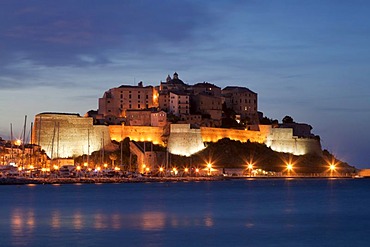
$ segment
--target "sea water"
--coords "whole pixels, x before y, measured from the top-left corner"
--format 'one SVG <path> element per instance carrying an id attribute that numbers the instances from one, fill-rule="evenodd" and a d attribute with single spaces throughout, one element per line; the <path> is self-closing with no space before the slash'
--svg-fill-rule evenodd
<path id="1" fill-rule="evenodd" d="M 257 180 L 246 180 L 202 182 L 127 183 L 123 184 L 83 184 L 0 186 L 0 246 L 146 246 L 370 246 L 370 179 L 259 179 Z"/>

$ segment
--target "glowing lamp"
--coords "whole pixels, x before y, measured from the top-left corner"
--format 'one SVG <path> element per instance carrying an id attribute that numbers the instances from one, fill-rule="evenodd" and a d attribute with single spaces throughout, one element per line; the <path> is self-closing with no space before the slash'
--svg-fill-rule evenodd
<path id="1" fill-rule="evenodd" d="M 333 171 L 337 168 L 336 167 L 335 164 L 330 164 L 330 170 Z"/>
<path id="2" fill-rule="evenodd" d="M 288 165 L 287 163 L 287 170 L 289 170 L 289 171 L 293 169 L 293 165 L 289 163 Z"/>

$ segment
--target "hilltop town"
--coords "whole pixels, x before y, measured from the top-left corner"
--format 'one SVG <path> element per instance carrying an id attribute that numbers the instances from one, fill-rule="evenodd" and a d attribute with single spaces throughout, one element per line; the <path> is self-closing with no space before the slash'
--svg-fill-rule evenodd
<path id="1" fill-rule="evenodd" d="M 103 164 L 108 168 L 107 162 L 112 161 L 111 169 L 124 169 L 140 173 L 154 172 L 164 168 L 168 169 L 175 164 L 185 164 L 176 157 L 185 157 L 185 163 L 190 161 L 186 157 L 193 157 L 212 143 L 216 143 L 226 138 L 241 143 L 260 143 L 273 151 L 300 156 L 309 154 L 319 157 L 323 156 L 319 137 L 311 133 L 312 127 L 305 123 L 296 123 L 291 116 L 284 116 L 282 123 L 265 117 L 258 109 L 258 95 L 247 87 L 228 86 L 223 89 L 209 82 L 202 82 L 191 85 L 184 83 L 176 72 L 172 76 L 168 75 L 165 81 L 160 81 L 159 86 L 145 85 L 141 81 L 136 85 L 123 85 L 109 89 L 98 100 L 98 109 L 89 111 L 83 117 L 78 114 L 48 112 L 37 114 L 34 121 L 31 144 L 15 145 L 4 142 L 4 150 L 12 147 L 12 155 L 8 149 L 3 156 L 3 165 L 11 162 L 20 164 L 22 168 L 33 167 L 45 167 L 48 171 L 58 169 L 64 165 L 79 165 L 86 169 L 94 170 L 98 167 L 102 169 Z M 219 168 L 234 166 L 225 161 L 216 163 Z M 25 159 L 27 152 L 29 157 L 36 153 L 43 157 Z M 127 147 L 124 152 L 121 144 L 125 141 Z M 240 166 L 240 162 L 235 162 L 235 167 Z M 20 158 L 15 161 L 16 152 Z M 236 145 L 230 141 L 229 146 Z M 211 160 L 210 156 L 204 159 Z"/>

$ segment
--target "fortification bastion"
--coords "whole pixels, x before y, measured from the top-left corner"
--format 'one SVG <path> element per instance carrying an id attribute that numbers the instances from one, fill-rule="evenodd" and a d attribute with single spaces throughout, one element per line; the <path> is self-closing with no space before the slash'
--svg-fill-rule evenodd
<path id="1" fill-rule="evenodd" d="M 320 140 L 316 138 L 299 138 L 293 135 L 292 129 L 288 128 L 274 128 L 270 125 L 259 125 L 257 130 L 242 130 L 219 128 L 202 127 L 199 129 L 191 129 L 189 124 L 173 124 L 163 127 L 141 126 L 109 125 L 93 125 L 93 118 L 89 117 L 82 117 L 77 114 L 59 113 L 39 113 L 35 118 L 32 138 L 32 142 L 41 146 L 51 158 L 59 157 L 63 158 L 72 157 L 89 153 L 99 150 L 104 146 L 106 147 L 110 144 L 111 140 L 120 141 L 127 137 L 131 140 L 151 142 L 158 145 L 167 146 L 170 153 L 188 156 L 203 149 L 205 142 L 216 142 L 223 138 L 244 142 L 250 141 L 253 142 L 264 143 L 274 151 L 291 153 L 297 155 L 302 155 L 308 153 L 315 153 L 321 155 L 321 147 Z"/>

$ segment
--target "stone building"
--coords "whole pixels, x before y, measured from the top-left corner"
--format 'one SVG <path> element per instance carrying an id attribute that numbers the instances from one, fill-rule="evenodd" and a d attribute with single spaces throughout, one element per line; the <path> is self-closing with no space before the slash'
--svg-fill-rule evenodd
<path id="1" fill-rule="evenodd" d="M 192 93 L 193 95 L 202 94 L 213 95 L 211 96 L 221 97 L 222 92 L 220 87 L 217 86 L 213 84 L 206 82 L 202 82 L 204 83 L 198 83 L 191 86 Z"/>
<path id="2" fill-rule="evenodd" d="M 173 114 L 177 116 L 178 116 L 191 113 L 190 112 L 190 102 L 189 95 L 185 93 L 179 92 L 171 92 L 169 93 L 170 97 L 169 113 Z"/>
<path id="3" fill-rule="evenodd" d="M 151 126 L 158 127 L 164 127 L 167 123 L 167 113 L 163 111 L 156 111 L 151 113 Z"/>
<path id="4" fill-rule="evenodd" d="M 126 110 L 136 110 L 147 109 L 158 106 L 157 94 L 155 88 L 152 86 L 146 86 L 144 87 L 141 81 L 137 86 L 123 85 L 117 88 L 112 88 L 105 92 L 102 98 L 99 98 L 99 102 L 98 113 L 97 118 L 105 119 L 109 122 L 113 122 L 114 119 L 123 120 L 126 116 Z"/>
<path id="5" fill-rule="evenodd" d="M 232 86 L 228 86 L 222 89 L 222 93 L 226 107 L 233 110 L 240 115 L 242 120 L 247 120 L 248 124 L 258 124 L 257 99 L 257 94 L 249 89 L 244 87 Z"/>
<path id="6" fill-rule="evenodd" d="M 173 78 L 170 77 L 170 75 L 168 75 L 165 82 L 160 82 L 160 84 L 159 91 L 163 93 L 168 93 L 171 91 L 185 91 L 187 90 L 189 86 L 186 84 L 180 79 L 179 78 L 177 73 L 176 72 L 173 74 Z"/>
<path id="7" fill-rule="evenodd" d="M 151 124 L 151 111 L 146 109 L 142 109 L 144 110 L 126 110 L 126 125 L 131 126 L 150 126 Z"/>
<path id="8" fill-rule="evenodd" d="M 222 101 L 221 97 L 219 97 L 211 95 L 204 93 L 199 93 L 199 94 L 192 96 L 193 109 L 194 109 L 196 113 L 201 113 L 203 116 L 203 118 L 209 118 L 213 120 L 221 121 L 222 115 Z M 205 116 L 208 115 L 207 117 Z"/>
<path id="9" fill-rule="evenodd" d="M 167 123 L 167 116 L 166 112 L 162 111 L 153 110 L 149 110 L 145 109 L 147 110 L 127 110 L 126 113 L 126 125 L 129 126 L 149 126 L 162 127 L 166 125 Z"/>

